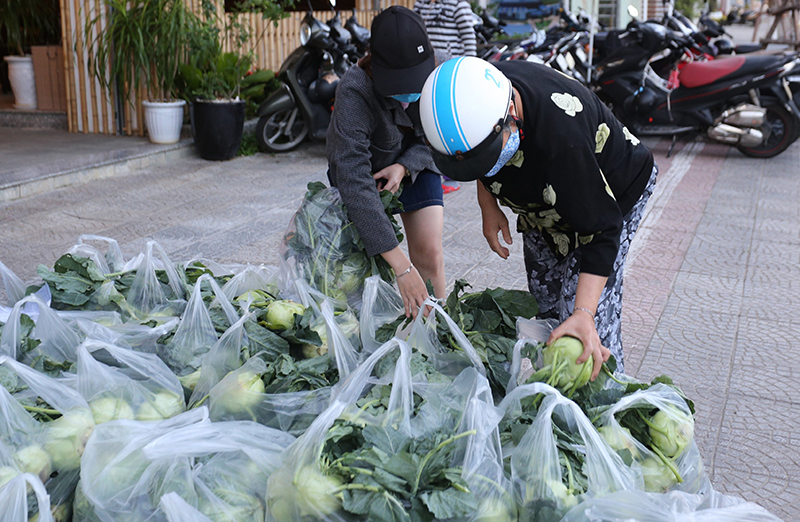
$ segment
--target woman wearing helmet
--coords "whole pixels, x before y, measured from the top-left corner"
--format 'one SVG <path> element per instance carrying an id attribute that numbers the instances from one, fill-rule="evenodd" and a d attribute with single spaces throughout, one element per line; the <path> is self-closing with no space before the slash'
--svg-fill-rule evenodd
<path id="1" fill-rule="evenodd" d="M 425 83 L 420 104 L 422 124 L 437 165 L 444 175 L 462 181 L 478 180 L 478 202 L 482 212 L 483 232 L 492 250 L 505 259 L 510 253 L 499 241 L 498 232 L 507 244 L 513 243 L 507 219 L 497 203 L 509 207 L 517 216 L 517 230 L 523 233 L 524 254 L 530 290 L 539 303 L 540 317 L 557 319 L 561 324 L 552 332 L 548 343 L 566 334 L 581 339 L 585 349 L 578 362 L 594 357 L 593 379 L 599 373 L 601 364 L 613 352 L 621 372 L 624 368 L 620 335 L 622 276 L 626 254 L 656 180 L 657 170 L 650 150 L 623 126 L 594 94 L 576 81 L 548 67 L 526 61 L 506 61 L 493 65 L 475 58 L 456 58 L 438 66 Z"/>
<path id="2" fill-rule="evenodd" d="M 445 297 L 444 259 L 442 243 L 443 225 L 443 195 L 440 176 L 424 139 L 419 119 L 418 101 L 425 80 L 435 66 L 434 52 L 420 16 L 402 6 L 391 6 L 374 18 L 371 29 L 370 52 L 342 76 L 336 92 L 335 107 L 327 135 L 328 178 L 332 186 L 337 186 L 369 256 L 381 255 L 395 271 L 399 290 L 403 298 L 407 316 L 415 316 L 428 294 L 425 281 L 430 279 L 436 297 Z M 408 242 L 409 259 L 399 245 L 392 225 L 385 213 L 379 194 L 379 188 L 395 192 L 402 188 L 400 199 L 404 207 L 401 217 Z"/>

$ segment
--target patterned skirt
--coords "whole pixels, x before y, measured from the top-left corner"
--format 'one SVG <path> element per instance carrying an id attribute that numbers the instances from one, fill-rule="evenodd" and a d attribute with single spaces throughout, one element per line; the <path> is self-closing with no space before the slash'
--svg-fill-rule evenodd
<path id="1" fill-rule="evenodd" d="M 523 234 L 524 256 L 530 291 L 539 303 L 539 317 L 556 319 L 559 323 L 565 321 L 573 312 L 579 272 L 580 251 L 573 251 L 564 258 L 558 258 L 552 251 L 539 231 L 535 229 Z M 624 265 L 631 243 L 641 220 L 647 203 L 654 189 L 658 170 L 654 164 L 648 184 L 638 201 L 624 218 L 619 250 L 613 268 L 599 302 L 595 318 L 595 323 L 602 345 L 609 349 L 616 359 L 618 371 L 624 371 L 623 351 L 621 339 L 621 323 L 622 289 Z"/>

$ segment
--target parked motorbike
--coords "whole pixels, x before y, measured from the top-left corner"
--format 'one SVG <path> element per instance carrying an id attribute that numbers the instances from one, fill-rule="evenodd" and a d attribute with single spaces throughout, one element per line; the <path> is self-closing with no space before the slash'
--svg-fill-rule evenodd
<path id="1" fill-rule="evenodd" d="M 623 45 L 599 63 L 594 74 L 593 87 L 599 96 L 613 107 L 618 118 L 636 135 L 675 136 L 688 133 L 703 134 L 712 140 L 733 145 L 748 156 L 767 158 L 781 153 L 797 138 L 800 124 L 797 107 L 792 100 L 786 76 L 800 68 L 800 59 L 796 56 L 737 56 L 721 60 L 693 61 L 690 49 L 697 44 L 684 35 L 668 29 L 658 23 L 633 21 L 617 36 Z M 689 59 L 683 66 L 678 71 L 678 62 Z"/>
<path id="2" fill-rule="evenodd" d="M 317 19 L 309 7 L 309 11 L 301 22 L 300 31 L 301 46 L 294 50 L 285 60 L 277 74 L 282 85 L 260 105 L 257 112 L 259 118 L 256 129 L 256 135 L 260 148 L 265 151 L 280 152 L 292 150 L 307 138 L 324 141 L 333 108 L 336 88 L 340 77 L 365 52 L 369 39 L 369 30 L 358 25 L 356 20 L 347 20 L 352 30 L 342 27 L 338 12 L 327 24 Z M 357 34 L 356 44 L 352 44 L 353 34 Z"/>
<path id="3" fill-rule="evenodd" d="M 710 40 L 709 44 L 714 51 L 716 56 L 736 54 L 745 54 L 760 51 L 764 47 L 759 43 L 750 43 L 734 45 L 729 38 L 733 36 L 728 34 L 720 23 L 711 19 L 706 13 L 700 17 L 698 26 L 700 31 Z M 725 36 L 729 37 L 723 38 Z"/>
<path id="4" fill-rule="evenodd" d="M 352 43 L 356 46 L 357 56 L 365 56 L 369 48 L 370 30 L 360 25 L 357 20 L 355 14 L 352 14 L 345 23 L 345 28 L 349 31 L 352 37 Z"/>

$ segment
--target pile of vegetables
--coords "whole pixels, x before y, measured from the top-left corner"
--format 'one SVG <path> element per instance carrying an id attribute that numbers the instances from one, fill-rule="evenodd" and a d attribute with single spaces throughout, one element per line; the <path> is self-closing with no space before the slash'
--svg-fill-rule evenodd
<path id="1" fill-rule="evenodd" d="M 8 304 L 0 310 L 0 499 L 8 505 L 3 521 L 180 520 L 247 521 L 370 520 L 469 520 L 474 521 L 577 520 L 596 500 L 634 491 L 641 497 L 679 491 L 689 496 L 713 492 L 694 440 L 694 405 L 668 376 L 644 383 L 617 372 L 613 357 L 594 381 L 589 380 L 592 362 L 575 363 L 583 348 L 579 340 L 564 337 L 549 345 L 518 337 L 539 310 L 528 292 L 498 288 L 467 292 L 469 283 L 459 279 L 445 302 L 428 301 L 432 314 L 409 320 L 393 305 L 389 315 L 373 306 L 374 293 L 362 292 L 370 277 L 391 289 L 392 272 L 381 260 L 368 257 L 335 191 L 313 183 L 286 234 L 277 270 L 251 266 L 224 266 L 203 258 L 175 264 L 155 241 L 126 262 L 114 239 L 85 236 L 50 267 L 39 266 L 40 283 L 26 286 L 0 262 Z M 399 204 L 390 193 L 383 194 L 388 213 Z M 750 505 L 739 513 L 759 511 Z"/>

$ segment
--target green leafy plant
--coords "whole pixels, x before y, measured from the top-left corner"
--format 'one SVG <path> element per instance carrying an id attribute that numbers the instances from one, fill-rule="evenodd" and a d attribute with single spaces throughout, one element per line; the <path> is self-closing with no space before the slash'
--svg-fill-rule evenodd
<path id="1" fill-rule="evenodd" d="M 279 20 L 288 16 L 284 9 L 293 3 L 293 0 L 244 0 L 238 4 L 237 11 L 220 13 L 217 4 L 209 0 L 202 0 L 200 21 L 189 34 L 189 61 L 180 67 L 180 75 L 187 99 L 213 100 L 218 99 L 230 100 L 240 97 L 244 86 L 251 86 L 243 79 L 250 70 L 254 59 L 254 50 L 244 51 L 246 45 L 253 40 L 257 43 L 263 38 L 266 27 L 254 37 L 249 24 L 243 21 L 239 13 L 250 12 L 260 14 L 263 20 L 269 20 L 276 25 Z M 224 52 L 225 44 L 232 50 Z"/>
<path id="2" fill-rule="evenodd" d="M 60 9 L 58 0 L 3 0 L 0 4 L 0 47 L 5 47 L 20 56 L 24 56 L 30 49 L 30 45 L 42 45 L 59 43 L 61 36 L 59 16 Z"/>
<path id="3" fill-rule="evenodd" d="M 146 89 L 150 100 L 171 101 L 178 98 L 176 76 L 180 65 L 184 60 L 189 38 L 199 23 L 197 18 L 189 9 L 183 0 L 102 0 L 107 14 L 95 11 L 89 14 L 85 28 L 85 43 L 90 52 L 90 67 L 96 78 L 111 91 L 116 86 L 128 101 L 132 100 L 132 94 L 141 88 Z"/>

